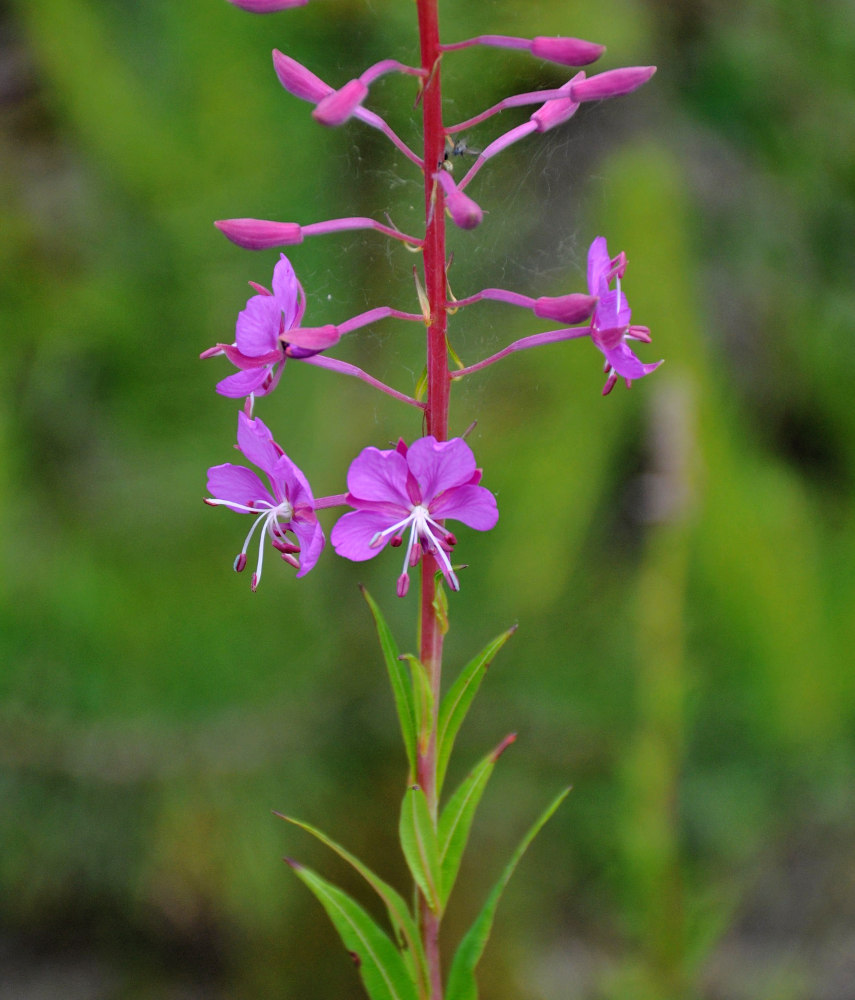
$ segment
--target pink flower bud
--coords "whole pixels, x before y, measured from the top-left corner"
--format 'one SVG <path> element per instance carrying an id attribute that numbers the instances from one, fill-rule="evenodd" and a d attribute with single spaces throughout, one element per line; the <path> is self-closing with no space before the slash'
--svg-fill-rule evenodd
<path id="1" fill-rule="evenodd" d="M 560 88 L 561 92 L 566 91 L 568 96 L 564 98 L 557 98 L 546 102 L 530 116 L 530 121 L 535 124 L 537 131 L 542 133 L 561 125 L 572 117 L 578 109 L 579 103 L 573 96 L 573 89 L 575 85 L 585 79 L 585 71 L 580 71 L 569 82 Z"/>
<path id="2" fill-rule="evenodd" d="M 654 65 L 646 67 L 627 67 L 603 72 L 574 84 L 571 90 L 571 98 L 577 102 L 599 100 L 622 95 L 632 92 L 650 79 L 657 69 Z"/>
<path id="3" fill-rule="evenodd" d="M 234 5 L 249 12 L 263 14 L 302 6 L 307 4 L 309 0 L 228 0 Z"/>
<path id="4" fill-rule="evenodd" d="M 569 325 L 580 323 L 589 318 L 593 313 L 597 303 L 596 297 L 580 293 L 576 293 L 558 297 L 541 297 L 536 300 L 533 309 L 534 314 L 541 318 L 549 319 Z"/>
<path id="5" fill-rule="evenodd" d="M 476 203 L 459 189 L 449 173 L 443 169 L 433 176 L 442 188 L 445 195 L 446 205 L 455 224 L 462 229 L 472 229 L 477 227 L 483 219 L 483 211 Z"/>
<path id="6" fill-rule="evenodd" d="M 359 78 L 350 81 L 338 90 L 329 94 L 321 100 L 313 111 L 312 116 L 320 123 L 332 127 L 340 125 L 349 119 L 360 105 L 368 93 L 368 88 Z"/>
<path id="7" fill-rule="evenodd" d="M 274 49 L 273 54 L 273 65 L 278 78 L 283 87 L 294 96 L 315 104 L 333 92 L 332 88 L 295 60 Z"/>
<path id="8" fill-rule="evenodd" d="M 215 226 L 232 242 L 245 249 L 258 250 L 298 244 L 303 241 L 301 227 L 295 223 L 285 223 L 247 218 L 216 221 Z"/>
<path id="9" fill-rule="evenodd" d="M 530 51 L 535 57 L 551 61 L 563 65 L 573 67 L 587 65 L 597 60 L 605 50 L 605 46 L 575 38 L 563 37 L 536 37 L 532 40 Z"/>

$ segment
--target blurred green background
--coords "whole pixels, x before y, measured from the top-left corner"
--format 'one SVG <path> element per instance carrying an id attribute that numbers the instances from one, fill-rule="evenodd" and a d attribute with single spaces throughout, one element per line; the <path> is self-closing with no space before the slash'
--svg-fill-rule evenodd
<path id="1" fill-rule="evenodd" d="M 582 340 L 515 357 L 455 388 L 452 430 L 479 422 L 469 439 L 501 506 L 500 527 L 488 536 L 462 531 L 458 557 L 471 565 L 452 604 L 449 671 L 515 620 L 521 628 L 493 666 L 460 743 L 454 778 L 511 729 L 520 733 L 489 788 L 447 926 L 449 953 L 527 823 L 564 783 L 575 791 L 532 849 L 507 893 L 480 976 L 490 1000 L 566 999 L 852 1000 L 855 980 L 855 518 L 855 336 L 855 9 L 849 0 L 669 3 L 665 0 L 484 0 L 440 5 L 445 40 L 487 33 L 580 35 L 609 45 L 601 68 L 657 62 L 660 71 L 639 94 L 587 108 L 560 131 L 519 144 L 483 170 L 469 191 L 489 213 L 479 231 L 452 234 L 451 288 L 459 298 L 490 284 L 540 296 L 583 289 L 586 246 L 600 232 L 631 261 L 623 288 L 655 342 L 638 353 L 668 361 L 654 376 L 601 400 L 601 355 Z M 413 649 L 414 598 L 396 600 L 394 557 L 354 566 L 326 556 L 304 581 L 270 557 L 258 594 L 230 567 L 248 525 L 201 503 L 207 466 L 231 460 L 237 406 L 212 391 L 230 366 L 197 354 L 231 334 L 251 280 L 268 283 L 277 252 L 242 252 L 218 236 L 211 220 L 245 215 L 302 222 L 365 213 L 417 232 L 421 195 L 417 171 L 377 134 L 357 124 L 326 132 L 276 82 L 268 53 L 277 46 L 338 86 L 379 58 L 417 59 L 413 4 L 399 0 L 319 0 L 291 13 L 255 18 L 219 0 L 16 0 L 0 4 L 0 323 L 0 499 L 4 566 L 0 634 L 0 998 L 90 1000 L 361 997 L 361 985 L 320 908 L 278 859 L 296 855 L 370 901 L 325 850 L 270 815 L 280 808 L 323 827 L 404 889 L 394 830 L 405 771 L 390 695 L 358 581 L 379 599 L 404 649 Z M 363 446 L 421 434 L 412 411 L 351 380 L 294 363 L 258 411 L 321 495 L 341 492 L 347 463 Z M 413 310 L 412 255 L 372 233 L 310 239 L 290 255 L 308 294 L 311 326 L 382 304 Z M 447 122 L 462 120 L 510 93 L 561 84 L 567 74 L 515 52 L 467 50 L 444 61 Z M 424 364 L 420 329 L 388 321 L 349 338 L 334 352 L 410 392 Z M 467 363 L 541 327 L 529 314 L 485 303 L 452 318 L 452 342 Z M 417 144 L 412 81 L 384 77 L 368 102 Z M 466 136 L 477 147 L 526 117 L 509 111 Z"/>

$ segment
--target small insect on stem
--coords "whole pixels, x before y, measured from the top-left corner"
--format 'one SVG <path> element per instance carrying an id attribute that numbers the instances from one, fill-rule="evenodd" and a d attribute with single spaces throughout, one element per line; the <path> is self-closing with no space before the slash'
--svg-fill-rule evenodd
<path id="1" fill-rule="evenodd" d="M 443 160 L 440 166 L 449 172 L 453 172 L 454 166 L 454 160 L 459 157 L 468 156 L 477 157 L 483 150 L 468 145 L 464 136 L 454 139 L 450 136 L 446 136 L 446 149 L 443 155 Z"/>

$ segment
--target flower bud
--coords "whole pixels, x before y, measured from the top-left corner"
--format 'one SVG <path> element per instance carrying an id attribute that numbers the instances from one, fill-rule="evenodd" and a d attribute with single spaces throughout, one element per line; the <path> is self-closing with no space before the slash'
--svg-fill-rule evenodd
<path id="1" fill-rule="evenodd" d="M 657 69 L 654 65 L 646 67 L 627 67 L 606 71 L 581 81 L 573 85 L 571 89 L 571 98 L 577 102 L 599 100 L 622 95 L 632 92 L 650 79 Z"/>
<path id="2" fill-rule="evenodd" d="M 483 219 L 483 211 L 476 203 L 459 189 L 449 173 L 443 169 L 433 176 L 442 188 L 445 195 L 445 202 L 452 219 L 457 226 L 463 229 L 472 229 L 477 227 Z"/>
<path id="3" fill-rule="evenodd" d="M 580 293 L 575 293 L 557 297 L 541 297 L 536 300 L 533 309 L 534 314 L 540 318 L 553 320 L 569 325 L 583 322 L 592 315 L 597 303 L 596 297 Z"/>
<path id="4" fill-rule="evenodd" d="M 572 96 L 572 89 L 575 84 L 585 79 L 585 72 L 580 70 L 574 77 L 560 88 L 560 93 L 566 93 L 567 96 L 546 101 L 541 107 L 530 116 L 530 122 L 534 124 L 538 132 L 546 132 L 564 123 L 574 115 L 580 105 Z"/>
<path id="5" fill-rule="evenodd" d="M 307 4 L 309 0 L 228 0 L 234 5 L 249 12 L 263 14 L 302 6 Z"/>
<path id="6" fill-rule="evenodd" d="M 216 221 L 215 226 L 232 242 L 245 249 L 258 250 L 300 244 L 303 240 L 301 228 L 297 223 L 284 223 L 246 218 Z"/>
<path id="7" fill-rule="evenodd" d="M 368 93 L 368 88 L 359 78 L 350 81 L 338 90 L 330 93 L 320 101 L 312 113 L 315 120 L 322 124 L 332 127 L 340 125 L 349 119 L 360 105 Z"/>
<path id="8" fill-rule="evenodd" d="M 530 48 L 531 54 L 536 57 L 571 67 L 587 65 L 597 60 L 605 50 L 605 46 L 575 38 L 563 37 L 535 37 L 532 41 Z"/>
<path id="9" fill-rule="evenodd" d="M 332 88 L 310 71 L 295 60 L 287 56 L 278 50 L 274 49 L 272 54 L 274 69 L 283 88 L 294 96 L 312 103 L 317 103 L 332 92 Z"/>

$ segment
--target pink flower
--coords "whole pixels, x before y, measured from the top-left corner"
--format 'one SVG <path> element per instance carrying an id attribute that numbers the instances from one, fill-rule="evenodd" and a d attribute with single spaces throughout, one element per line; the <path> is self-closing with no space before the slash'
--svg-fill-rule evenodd
<path id="1" fill-rule="evenodd" d="M 234 345 L 218 344 L 203 353 L 204 358 L 224 353 L 240 371 L 218 382 L 216 389 L 222 395 L 234 398 L 269 394 L 277 386 L 286 358 L 307 358 L 335 344 L 341 335 L 332 325 L 316 328 L 301 328 L 300 324 L 306 307 L 305 294 L 287 257 L 283 254 L 273 270 L 272 292 L 261 286 L 253 285 L 260 293 L 251 297 L 237 319 Z"/>
<path id="2" fill-rule="evenodd" d="M 265 531 L 284 560 L 298 569 L 297 577 L 303 576 L 314 567 L 325 544 L 324 535 L 315 515 L 315 503 L 311 489 L 304 475 L 273 439 L 270 431 L 259 418 L 252 419 L 242 412 L 238 416 L 237 444 L 243 455 L 262 470 L 267 476 L 271 489 L 267 488 L 257 474 L 246 467 L 227 463 L 209 468 L 207 487 L 212 496 L 204 501 L 213 506 L 223 505 L 236 512 L 256 515 L 233 566 L 238 573 L 246 567 L 246 552 L 253 534 L 260 525 L 258 563 L 251 582 L 253 592 L 261 580 Z M 293 532 L 299 545 L 289 541 L 285 532 Z"/>
<path id="3" fill-rule="evenodd" d="M 397 594 L 404 597 L 409 587 L 408 569 L 417 564 L 424 550 L 434 555 L 450 588 L 459 591 L 459 582 L 449 558 L 457 539 L 440 522 L 452 517 L 477 530 L 489 530 L 496 524 L 498 516 L 495 498 L 489 490 L 478 485 L 481 475 L 469 446 L 461 437 L 440 443 L 431 435 L 415 441 L 409 449 L 402 440 L 394 450 L 364 449 L 351 465 L 347 477 L 347 502 L 355 509 L 338 520 L 331 533 L 331 540 L 338 554 L 354 561 L 370 560 L 389 542 L 395 547 L 402 545 L 405 532 L 409 530 L 402 571 L 397 584 Z"/>
<path id="4" fill-rule="evenodd" d="M 620 289 L 620 280 L 626 268 L 626 258 L 624 252 L 613 259 L 609 258 L 606 239 L 600 236 L 593 241 L 589 250 L 587 272 L 589 295 L 599 298 L 591 320 L 590 334 L 595 344 L 606 358 L 605 372 L 608 377 L 602 393 L 607 396 L 620 376 L 624 378 L 628 387 L 633 379 L 641 378 L 658 368 L 662 361 L 649 364 L 642 363 L 629 348 L 626 341 L 632 339 L 650 343 L 649 328 L 630 325 L 631 311 L 625 295 Z M 616 286 L 613 290 L 609 286 L 614 278 Z"/>

